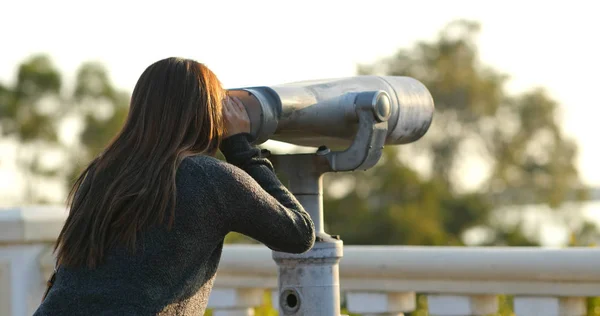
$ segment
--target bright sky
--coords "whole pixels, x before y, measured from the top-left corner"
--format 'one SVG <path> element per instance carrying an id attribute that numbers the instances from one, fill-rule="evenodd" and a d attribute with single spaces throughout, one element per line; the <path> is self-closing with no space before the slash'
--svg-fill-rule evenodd
<path id="1" fill-rule="evenodd" d="M 545 86 L 562 106 L 562 121 L 567 132 L 578 141 L 581 149 L 578 164 L 585 183 L 600 186 L 600 153 L 597 149 L 598 117 L 597 77 L 600 72 L 600 47 L 596 40 L 600 26 L 595 1 L 398 1 L 256 1 L 199 1 L 93 1 L 58 1 L 6 0 L 0 11 L 0 29 L 3 33 L 0 51 L 0 82 L 12 82 L 17 66 L 28 55 L 39 52 L 49 53 L 70 82 L 78 65 L 87 60 L 101 61 L 108 67 L 115 82 L 120 88 L 131 90 L 142 71 L 151 63 L 168 56 L 179 56 L 193 58 L 205 63 L 216 72 L 227 87 L 274 84 L 301 80 L 355 75 L 356 63 L 366 63 L 395 53 L 398 48 L 409 47 L 417 40 L 432 39 L 445 24 L 457 18 L 473 19 L 482 23 L 480 47 L 482 61 L 513 76 L 509 87 L 517 92 L 536 86 Z"/>

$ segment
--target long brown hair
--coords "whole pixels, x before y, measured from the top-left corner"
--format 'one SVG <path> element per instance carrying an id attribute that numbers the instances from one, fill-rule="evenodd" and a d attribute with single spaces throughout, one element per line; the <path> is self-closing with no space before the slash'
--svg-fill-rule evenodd
<path id="1" fill-rule="evenodd" d="M 56 243 L 58 264 L 66 266 L 85 266 L 93 268 L 100 264 L 110 248 L 120 244 L 134 252 L 139 232 L 147 227 L 166 224 L 170 229 L 173 224 L 176 199 L 176 188 L 175 179 L 178 166 L 185 157 L 196 154 L 216 152 L 223 134 L 222 103 L 225 92 L 215 74 L 202 64 L 189 59 L 167 58 L 150 65 L 139 78 L 132 95 L 128 117 L 121 131 L 100 155 L 92 161 L 77 179 L 70 192 L 67 202 L 70 207 L 69 215 Z"/>

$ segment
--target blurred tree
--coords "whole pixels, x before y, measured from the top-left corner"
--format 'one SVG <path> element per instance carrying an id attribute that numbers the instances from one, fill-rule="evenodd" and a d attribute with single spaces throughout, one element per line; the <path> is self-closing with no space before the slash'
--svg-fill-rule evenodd
<path id="1" fill-rule="evenodd" d="M 77 152 L 75 165 L 70 176 L 73 180 L 92 158 L 99 154 L 103 149 L 120 130 L 127 116 L 130 97 L 127 91 L 117 91 L 110 79 L 107 71 L 101 63 L 88 62 L 81 65 L 77 73 L 74 93 L 72 98 L 75 105 L 74 110 L 83 121 L 83 128 L 78 138 L 84 152 Z"/>
<path id="2" fill-rule="evenodd" d="M 370 65 L 359 67 L 359 73 L 415 77 L 428 87 L 436 104 L 435 116 L 429 132 L 418 142 L 398 148 L 386 147 L 383 159 L 376 167 L 366 172 L 329 176 L 325 216 L 329 231 L 338 234 L 349 244 L 414 244 L 425 245 L 464 244 L 463 234 L 470 228 L 483 227 L 493 232 L 488 244 L 534 245 L 539 242 L 524 235 L 520 227 L 504 228 L 490 221 L 490 213 L 496 206 L 504 204 L 543 203 L 556 207 L 569 198 L 582 198 L 584 194 L 574 163 L 576 152 L 576 145 L 564 136 L 557 120 L 557 104 L 540 88 L 515 97 L 509 96 L 505 87 L 508 76 L 479 63 L 475 39 L 480 25 L 467 21 L 457 21 L 446 25 L 435 42 L 420 42 L 410 50 L 401 50 L 395 55 Z M 476 190 L 465 187 L 465 171 L 482 163 L 489 167 Z M 339 182 L 350 188 L 341 193 Z M 416 162 L 425 167 L 415 171 Z"/>
<path id="3" fill-rule="evenodd" d="M 62 80 L 59 72 L 53 64 L 48 56 L 42 55 L 35 55 L 25 60 L 18 68 L 17 79 L 13 86 L 0 86 L 0 136 L 14 140 L 17 146 L 17 165 L 24 176 L 26 185 L 24 194 L 26 202 L 34 202 L 38 201 L 33 188 L 33 183 L 41 178 L 53 177 L 57 172 L 56 168 L 51 168 L 44 164 L 40 157 L 47 147 L 57 143 L 57 132 L 56 119 L 60 117 L 63 110 L 60 92 Z"/>
<path id="4" fill-rule="evenodd" d="M 0 85 L 0 135 L 6 139 L 14 139 L 17 146 L 17 164 L 19 171 L 25 178 L 26 188 L 21 203 L 59 202 L 59 200 L 48 201 L 39 193 L 44 190 L 36 190 L 36 185 L 49 185 L 39 180 L 51 181 L 61 176 L 63 185 L 70 184 L 82 167 L 94 156 L 98 154 L 101 149 L 118 131 L 127 113 L 129 94 L 115 89 L 104 67 L 98 63 L 86 62 L 78 69 L 74 91 L 67 95 L 61 89 L 62 77 L 48 56 L 39 54 L 26 59 L 18 68 L 16 83 L 12 86 Z M 75 124 L 71 124 L 64 134 L 71 134 L 69 138 L 75 139 L 73 144 L 68 144 L 58 136 L 68 120 L 79 121 L 82 130 L 78 131 Z M 48 163 L 51 159 L 55 163 Z"/>

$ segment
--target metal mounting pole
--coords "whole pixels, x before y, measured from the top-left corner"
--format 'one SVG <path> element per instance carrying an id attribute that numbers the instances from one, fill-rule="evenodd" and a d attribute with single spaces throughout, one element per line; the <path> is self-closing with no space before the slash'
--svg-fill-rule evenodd
<path id="1" fill-rule="evenodd" d="M 288 156 L 274 156 L 272 160 L 279 170 L 287 174 L 288 178 L 288 187 L 311 216 L 315 225 L 316 241 L 312 249 L 305 253 L 298 255 L 280 252 L 273 252 L 273 258 L 279 266 L 279 303 L 281 315 L 340 315 L 340 299 L 338 263 L 343 254 L 343 244 L 341 240 L 333 238 L 324 232 L 323 217 L 322 183 L 323 167 L 327 162 L 324 158 L 316 155 L 290 155 Z"/>
<path id="2" fill-rule="evenodd" d="M 296 197 L 311 217 L 315 225 L 316 241 L 312 249 L 303 254 L 292 254 L 273 251 L 273 257 L 279 268 L 279 303 L 280 315 L 309 316 L 340 316 L 340 306 L 339 262 L 343 255 L 343 242 L 336 236 L 331 236 L 324 232 L 322 178 L 324 173 L 362 169 L 367 169 L 375 165 L 381 156 L 387 132 L 387 120 L 390 114 L 390 102 L 388 94 L 383 91 L 371 91 L 358 93 L 354 102 L 359 121 L 358 131 L 350 147 L 342 152 L 333 152 L 323 146 L 314 154 L 276 155 L 269 156 L 277 171 L 281 171 L 287 176 L 288 188 Z"/>

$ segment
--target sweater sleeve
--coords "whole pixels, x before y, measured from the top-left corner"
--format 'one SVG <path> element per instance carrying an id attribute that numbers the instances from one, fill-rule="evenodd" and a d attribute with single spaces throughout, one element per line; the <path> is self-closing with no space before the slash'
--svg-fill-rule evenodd
<path id="1" fill-rule="evenodd" d="M 302 253 L 307 251 L 313 246 L 315 239 L 314 225 L 310 216 L 292 194 L 285 188 L 277 177 L 270 162 L 265 158 L 260 158 L 260 150 L 250 145 L 248 134 L 237 134 L 224 140 L 221 146 L 221 151 L 229 163 L 224 168 L 220 183 L 221 197 L 221 207 L 227 215 L 226 220 L 230 230 L 246 235 L 263 243 L 272 250 L 293 253 Z"/>

